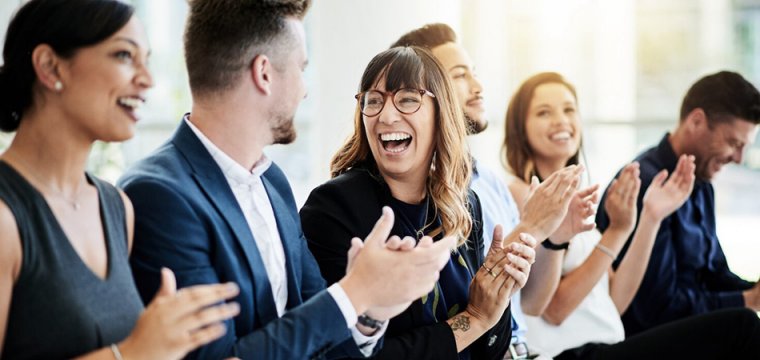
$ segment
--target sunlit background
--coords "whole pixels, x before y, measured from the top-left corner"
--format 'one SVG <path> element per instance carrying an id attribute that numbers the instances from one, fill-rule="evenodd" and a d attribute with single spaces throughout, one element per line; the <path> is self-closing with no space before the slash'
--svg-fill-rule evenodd
<path id="1" fill-rule="evenodd" d="M 592 181 L 606 185 L 614 172 L 643 149 L 657 143 L 676 124 L 680 102 L 688 87 L 702 75 L 724 69 L 738 71 L 755 84 L 760 86 L 760 0 L 532 0 L 315 0 L 306 21 L 310 63 L 306 75 L 310 93 L 297 114 L 298 139 L 293 145 L 269 147 L 266 152 L 282 166 L 291 181 L 299 206 L 314 187 L 328 179 L 328 160 L 351 130 L 355 94 L 361 74 L 368 61 L 407 31 L 430 22 L 443 22 L 452 26 L 475 61 L 483 85 L 490 128 L 470 143 L 478 159 L 504 174 L 501 157 L 505 111 L 509 97 L 522 80 L 540 71 L 558 71 L 577 86 L 585 136 L 584 144 Z M 96 144 L 89 167 L 91 171 L 113 182 L 126 167 L 150 153 L 170 136 L 184 112 L 189 111 L 191 102 L 183 60 L 181 38 L 187 6 L 185 0 L 134 0 L 138 15 L 146 27 L 153 50 L 151 64 L 156 86 L 150 93 L 148 109 L 135 138 L 123 144 Z M 717 196 L 718 233 L 733 270 L 751 281 L 760 277 L 760 195 L 760 143 L 747 151 L 745 164 L 726 167 L 714 182 Z M 8 20 L 21 1 L 3 0 L 0 4 L 0 35 L 3 39 Z M 0 135 L 0 150 L 6 147 L 12 135 Z"/>

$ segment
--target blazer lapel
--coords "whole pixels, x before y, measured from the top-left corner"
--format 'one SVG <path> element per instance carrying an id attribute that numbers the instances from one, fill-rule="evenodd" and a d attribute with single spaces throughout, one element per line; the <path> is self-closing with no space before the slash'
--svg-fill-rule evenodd
<path id="1" fill-rule="evenodd" d="M 277 317 L 277 313 L 271 288 L 261 256 L 247 222 L 233 194 L 223 173 L 204 146 L 186 123 L 183 120 L 172 140 L 176 147 L 184 154 L 193 170 L 193 178 L 220 215 L 230 227 L 248 262 L 253 283 L 252 288 L 254 292 L 256 304 L 256 311 L 262 323 L 266 323 Z"/>
<path id="2" fill-rule="evenodd" d="M 262 180 L 266 190 L 274 212 L 281 241 L 283 246 L 286 259 L 286 266 L 288 285 L 288 308 L 300 305 L 303 301 L 301 297 L 301 286 L 300 281 L 301 277 L 294 266 L 295 263 L 301 263 L 298 250 L 301 246 L 296 242 L 301 240 L 300 233 L 300 228 L 290 215 L 293 210 L 288 208 L 288 202 L 283 198 L 265 172 L 262 176 Z"/>

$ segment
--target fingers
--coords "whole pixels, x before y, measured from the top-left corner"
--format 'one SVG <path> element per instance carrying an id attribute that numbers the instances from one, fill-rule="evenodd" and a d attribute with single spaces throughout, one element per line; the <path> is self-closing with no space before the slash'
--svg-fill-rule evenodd
<path id="1" fill-rule="evenodd" d="M 193 316 L 192 314 L 203 308 L 216 304 L 236 296 L 239 292 L 239 287 L 234 283 L 231 282 L 223 284 L 203 285 L 197 285 L 181 289 L 170 301 L 165 304 L 172 309 L 170 317 L 177 318 L 183 318 L 187 316 Z"/>
<path id="2" fill-rule="evenodd" d="M 663 187 L 668 176 L 668 171 L 665 169 L 663 169 L 654 177 L 651 184 L 657 187 Z M 669 181 L 677 182 L 677 175 L 678 171 L 677 169 L 675 173 L 674 171 L 674 175 Z"/>
<path id="3" fill-rule="evenodd" d="M 161 286 L 155 298 L 161 297 L 170 296 L 175 294 L 177 290 L 176 279 L 173 272 L 169 269 L 165 267 L 161 269 Z"/>
<path id="4" fill-rule="evenodd" d="M 596 184 L 591 186 L 584 189 L 579 190 L 577 193 L 580 197 L 584 199 L 594 194 L 599 188 L 599 184 Z"/>
<path id="5" fill-rule="evenodd" d="M 537 241 L 531 234 L 527 233 L 520 233 L 519 235 L 519 239 L 526 245 L 532 249 L 535 248 L 538 242 Z"/>
<path id="6" fill-rule="evenodd" d="M 191 339 L 191 349 L 193 349 L 209 343 L 223 336 L 226 332 L 226 326 L 222 323 L 217 323 L 203 328 L 198 329 L 190 333 Z"/>
<path id="7" fill-rule="evenodd" d="M 509 288 L 505 286 L 504 290 L 508 292 L 505 293 L 511 295 L 512 291 L 512 287 L 517 286 L 521 289 L 527 283 L 528 277 L 528 271 L 523 271 L 511 265 L 506 265 L 503 270 L 509 275 L 509 279 L 513 282 Z"/>
<path id="8" fill-rule="evenodd" d="M 351 238 L 351 246 L 348 251 L 347 258 L 347 272 L 352 269 L 355 258 L 363 247 L 363 242 L 357 237 Z"/>
<path id="9" fill-rule="evenodd" d="M 240 309 L 239 303 L 234 302 L 208 307 L 182 319 L 176 326 L 180 329 L 197 329 L 199 330 L 210 325 L 223 322 L 223 321 L 235 316 L 239 313 Z"/>
<path id="10" fill-rule="evenodd" d="M 382 210 L 382 215 L 378 220 L 370 233 L 365 240 L 365 245 L 368 246 L 382 247 L 388 238 L 392 229 L 394 221 L 394 215 L 390 207 L 384 206 Z"/>

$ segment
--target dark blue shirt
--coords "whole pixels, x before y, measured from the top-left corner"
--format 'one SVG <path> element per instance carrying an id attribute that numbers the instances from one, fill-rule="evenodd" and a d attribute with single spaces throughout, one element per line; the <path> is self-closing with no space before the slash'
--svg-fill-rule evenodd
<path id="1" fill-rule="evenodd" d="M 683 206 L 663 220 L 656 238 L 647 270 L 637 293 L 622 317 L 627 337 L 670 321 L 723 308 L 744 306 L 742 291 L 751 288 L 754 284 L 740 278 L 729 270 L 726 259 L 718 240 L 716 232 L 714 192 L 711 182 L 697 179 L 692 193 Z M 638 213 L 641 213 L 643 196 L 655 175 L 664 168 L 673 173 L 678 159 L 666 135 L 658 145 L 645 151 L 635 159 L 640 163 L 641 190 L 638 199 Z M 601 201 L 596 219 L 597 225 L 602 232 L 609 226 L 609 220 L 604 208 L 606 191 Z M 627 251 L 632 239 L 631 235 L 612 267 L 617 268 Z"/>

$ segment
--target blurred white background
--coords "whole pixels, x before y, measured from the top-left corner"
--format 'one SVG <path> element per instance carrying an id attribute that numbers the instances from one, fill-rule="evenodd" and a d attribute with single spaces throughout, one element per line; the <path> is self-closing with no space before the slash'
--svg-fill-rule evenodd
<path id="1" fill-rule="evenodd" d="M 473 58 L 483 85 L 490 127 L 471 141 L 473 151 L 481 161 L 502 172 L 501 150 L 507 101 L 520 82 L 539 71 L 558 71 L 577 86 L 584 130 L 584 144 L 592 181 L 606 185 L 616 170 L 645 148 L 656 144 L 664 133 L 676 125 L 681 99 L 687 88 L 702 75 L 724 69 L 739 71 L 756 85 L 760 85 L 760 0 L 533 0 L 315 0 L 306 20 L 310 63 L 306 75 L 310 93 L 297 114 L 298 139 L 293 145 L 269 147 L 266 152 L 282 166 L 290 179 L 300 205 L 313 187 L 327 180 L 329 159 L 351 130 L 355 94 L 362 71 L 371 58 L 409 30 L 433 22 L 444 22 L 452 26 Z M 125 167 L 150 153 L 170 136 L 183 114 L 191 108 L 182 52 L 182 34 L 187 6 L 184 0 L 133 0 L 153 47 L 151 65 L 156 85 L 150 95 L 145 118 L 139 125 L 137 137 L 123 144 L 97 144 L 89 168 L 106 179 L 116 180 Z M 757 192 L 760 181 L 760 143 L 747 152 L 745 164 L 726 167 L 715 181 L 718 206 L 718 233 L 732 269 L 748 279 L 755 280 L 760 276 L 760 197 Z M 0 1 L 0 34 L 3 38 L 8 21 L 21 0 Z M 0 135 L 0 149 L 6 147 L 12 135 Z"/>

